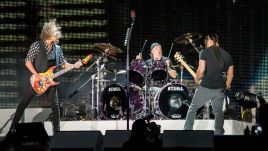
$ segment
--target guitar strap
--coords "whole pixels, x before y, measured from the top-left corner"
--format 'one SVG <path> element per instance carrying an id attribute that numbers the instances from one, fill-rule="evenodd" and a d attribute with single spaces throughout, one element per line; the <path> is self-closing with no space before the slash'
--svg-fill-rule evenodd
<path id="1" fill-rule="evenodd" d="M 223 72 L 224 65 L 224 61 L 220 53 L 220 48 L 218 47 L 213 47 L 213 50 L 212 50 L 216 57 L 219 67 L 219 71 L 222 76 L 225 83 L 226 79 L 226 74 L 224 70 Z M 226 89 L 224 89 L 222 90 L 224 94 L 225 107 L 227 110 L 228 106 L 228 101 Z M 221 74 L 225 73 L 225 75 L 223 75 Z"/>
<path id="2" fill-rule="evenodd" d="M 53 48 L 55 54 L 56 62 L 57 67 L 59 64 L 59 52 L 61 48 L 59 47 L 61 46 L 59 46 L 55 44 L 54 43 Z"/>
<path id="3" fill-rule="evenodd" d="M 224 61 L 220 53 L 220 51 L 219 47 L 213 47 L 213 53 L 215 54 L 220 70 L 220 72 L 223 72 L 224 62 Z"/>
<path id="4" fill-rule="evenodd" d="M 222 76 L 224 81 L 226 80 L 226 71 L 224 71 L 224 66 L 225 64 L 223 59 L 220 53 L 220 48 L 215 46 L 216 47 L 212 47 L 212 50 L 215 56 L 218 63 L 219 69 L 219 71 Z"/>

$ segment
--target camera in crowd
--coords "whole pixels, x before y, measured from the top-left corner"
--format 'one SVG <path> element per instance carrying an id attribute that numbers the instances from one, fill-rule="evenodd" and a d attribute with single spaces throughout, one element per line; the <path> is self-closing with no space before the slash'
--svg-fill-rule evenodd
<path id="1" fill-rule="evenodd" d="M 151 114 L 143 118 L 146 121 L 147 125 L 147 141 L 150 143 L 157 143 L 161 141 L 160 134 L 161 130 L 161 126 L 155 123 L 156 122 L 152 122 L 149 120 L 153 119 L 154 115 Z"/>

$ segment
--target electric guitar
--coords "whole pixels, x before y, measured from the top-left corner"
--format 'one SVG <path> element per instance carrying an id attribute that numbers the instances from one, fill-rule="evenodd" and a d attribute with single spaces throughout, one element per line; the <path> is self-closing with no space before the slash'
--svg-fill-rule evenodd
<path id="1" fill-rule="evenodd" d="M 174 56 L 174 57 L 177 61 L 181 63 L 182 66 L 186 68 L 189 73 L 191 74 L 194 79 L 196 78 L 196 74 L 189 65 L 185 62 L 183 58 L 185 58 L 178 52 L 176 52 Z"/>
<path id="2" fill-rule="evenodd" d="M 55 73 L 52 72 L 55 70 L 56 66 L 53 66 L 49 68 L 46 72 L 42 73 L 37 73 L 44 78 L 40 79 L 38 78 L 34 75 L 33 74 L 30 78 L 30 82 L 33 90 L 36 95 L 40 95 L 46 92 L 49 87 L 59 84 L 55 82 L 54 83 L 53 79 L 73 69 L 74 68 L 78 68 L 82 66 L 83 64 L 87 64 L 93 57 L 92 53 L 82 60 L 77 61 L 76 63 L 67 68 L 61 70 Z"/>

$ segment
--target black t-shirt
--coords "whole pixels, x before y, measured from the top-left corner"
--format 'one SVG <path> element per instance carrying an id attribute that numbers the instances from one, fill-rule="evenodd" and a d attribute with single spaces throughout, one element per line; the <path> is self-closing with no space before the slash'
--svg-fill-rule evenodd
<path id="1" fill-rule="evenodd" d="M 218 47 L 222 58 L 224 62 L 224 64 L 221 72 L 220 64 L 219 64 L 215 54 L 216 53 L 212 52 L 216 50 L 216 47 L 212 47 L 214 46 L 210 47 L 201 51 L 199 56 L 199 60 L 203 60 L 206 62 L 206 66 L 204 74 L 203 78 L 202 76 L 201 86 L 204 87 L 212 89 L 216 89 L 225 88 L 225 80 L 224 80 L 222 72 L 224 72 L 226 73 L 229 67 L 233 65 L 233 61 L 231 56 L 228 52 L 223 49 L 219 47 Z"/>

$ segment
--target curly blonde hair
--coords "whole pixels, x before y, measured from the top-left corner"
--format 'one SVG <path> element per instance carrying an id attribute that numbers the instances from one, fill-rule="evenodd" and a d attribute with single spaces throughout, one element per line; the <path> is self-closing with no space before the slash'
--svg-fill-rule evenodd
<path id="1" fill-rule="evenodd" d="M 40 35 L 41 40 L 45 40 L 51 37 L 52 36 L 56 36 L 57 40 L 62 37 L 61 29 L 61 25 L 60 27 L 56 22 L 56 19 L 52 19 L 50 20 L 48 21 L 50 22 L 46 22 L 43 26 L 42 31 Z"/>

